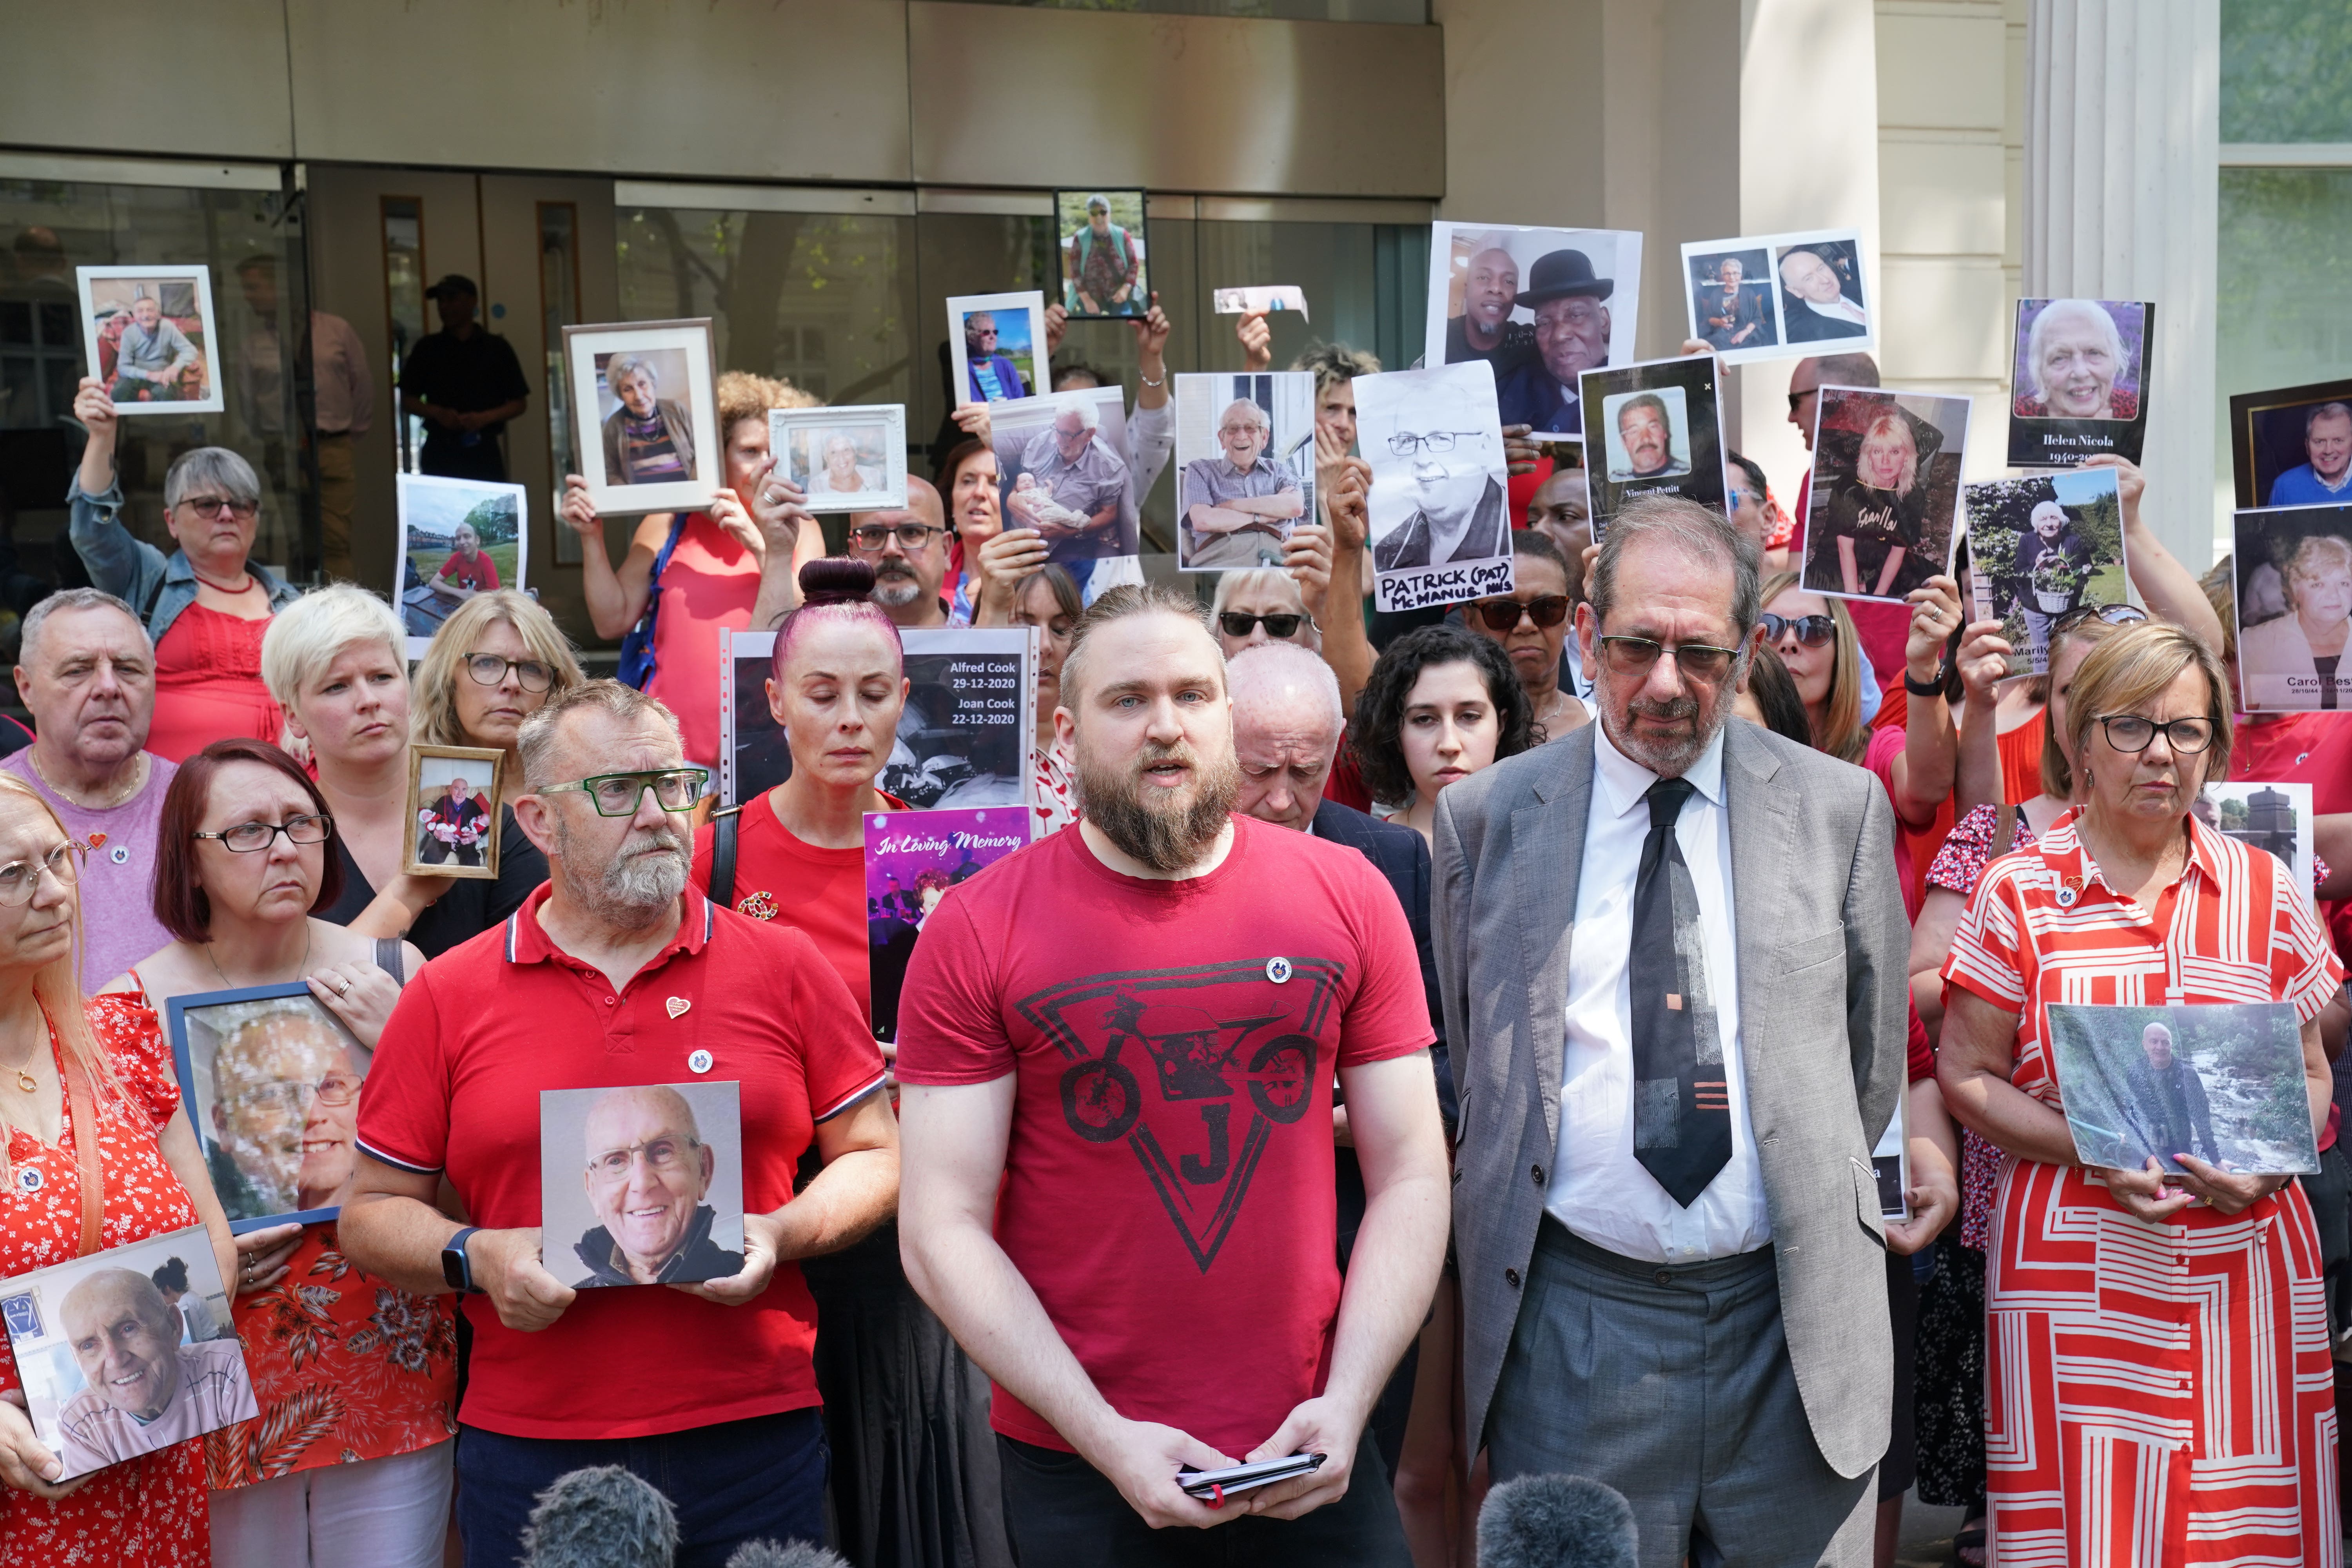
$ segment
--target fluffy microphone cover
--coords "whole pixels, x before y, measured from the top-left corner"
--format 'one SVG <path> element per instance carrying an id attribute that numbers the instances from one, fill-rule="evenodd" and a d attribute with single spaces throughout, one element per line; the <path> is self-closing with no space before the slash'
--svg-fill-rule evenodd
<path id="1" fill-rule="evenodd" d="M 768 1541 L 752 1541 L 740 1545 L 728 1560 L 727 1568 L 852 1568 L 844 1558 L 825 1548 L 803 1542 L 793 1542 L 782 1544 Z"/>
<path id="2" fill-rule="evenodd" d="M 1616 1490 L 1588 1478 L 1553 1475 L 1517 1478 L 1492 1489 L 1478 1516 L 1476 1542 L 1480 1568 L 1634 1568 L 1638 1562 L 1638 1533 L 1630 1503 Z"/>
<path id="3" fill-rule="evenodd" d="M 524 1533 L 522 1568 L 671 1568 L 679 1536 L 673 1506 L 660 1491 L 623 1467 L 587 1468 L 562 1476 L 539 1497 Z"/>

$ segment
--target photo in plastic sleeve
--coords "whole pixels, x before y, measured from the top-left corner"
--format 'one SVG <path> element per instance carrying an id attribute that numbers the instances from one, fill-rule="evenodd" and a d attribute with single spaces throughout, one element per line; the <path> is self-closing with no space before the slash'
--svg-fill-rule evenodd
<path id="1" fill-rule="evenodd" d="M 712 329 L 708 318 L 653 322 L 563 327 L 563 343 L 574 413 L 575 455 L 596 511 L 608 516 L 700 509 L 717 494 L 724 481 L 716 403 Z"/>
<path id="2" fill-rule="evenodd" d="M 908 501 L 904 405 L 889 405 L 800 409 L 775 409 L 768 412 L 772 450 L 777 458 L 776 473 L 804 493 L 804 509 L 816 513 L 904 510 Z"/>
<path id="3" fill-rule="evenodd" d="M 1213 310 L 1215 314 L 1268 313 L 1277 311 L 1292 311 L 1311 321 L 1305 290 L 1298 285 L 1266 285 L 1217 288 L 1213 290 Z"/>
<path id="4" fill-rule="evenodd" d="M 176 995 L 165 1006 L 176 1078 L 215 1187 L 234 1231 L 333 1219 L 355 1179 L 357 1098 L 373 1054 L 303 982 Z"/>
<path id="5" fill-rule="evenodd" d="M 1588 370 L 1633 362 L 1638 313 L 1643 237 L 1636 232 L 1441 222 L 1433 223 L 1423 365 L 1430 368 L 1483 359 L 1493 367 L 1500 424 L 1528 426 L 1539 436 L 1580 436 L 1580 379 Z"/>
<path id="6" fill-rule="evenodd" d="M 1506 460 L 1495 401 L 1492 368 L 1481 359 L 1431 369 L 1386 373 L 1355 378 L 1360 449 L 1373 471 L 1367 504 L 1378 609 L 1392 612 L 1511 593 L 1514 583 Z"/>
<path id="7" fill-rule="evenodd" d="M 743 1167 L 740 1081 L 704 1080 L 696 1082 L 541 1090 L 540 1097 L 543 1265 L 551 1275 L 576 1289 L 702 1282 L 734 1276 L 744 1269 Z"/>
<path id="8" fill-rule="evenodd" d="M 2336 711 L 2352 708 L 2352 672 L 2343 662 L 2352 647 L 2352 504 L 2242 510 L 2234 514 L 2232 555 L 2241 698 L 2247 711 Z"/>
<path id="9" fill-rule="evenodd" d="M 2147 400 L 2156 306 L 2148 302 L 2063 299 L 2019 300 L 2017 305 L 2007 462 L 2012 468 L 2062 468 L 2077 466 L 2089 456 L 2110 452 L 2136 464 L 2140 460 L 2147 429 Z"/>
<path id="10" fill-rule="evenodd" d="M 2293 884 L 2305 889 L 2315 888 L 2314 792 L 2310 783 L 2227 781 L 2206 784 L 2190 809 L 2209 829 L 2277 857 L 2287 865 Z"/>
<path id="11" fill-rule="evenodd" d="M 902 634 L 908 693 L 887 758 L 875 786 L 920 810 L 1030 805 L 1029 731 L 1036 692 L 1036 636 L 1032 627 L 988 628 L 949 627 L 904 630 Z M 720 805 L 746 805 L 790 776 L 793 765 L 787 739 L 772 702 L 773 633 L 728 632 L 722 636 Z"/>
<path id="12" fill-rule="evenodd" d="M 528 494 L 524 485 L 403 473 L 395 476 L 398 520 L 398 542 L 395 578 L 401 584 L 399 607 L 411 659 L 421 658 L 439 626 L 470 596 L 497 589 L 524 590 L 528 551 Z"/>
<path id="13" fill-rule="evenodd" d="M 2234 506 L 2241 510 L 2270 507 L 2352 504 L 2352 379 L 2232 395 L 2230 404 Z"/>
<path id="14" fill-rule="evenodd" d="M 1825 386 L 1818 394 L 1802 586 L 1807 592 L 1839 597 L 1900 601 L 1947 568 L 1958 502 L 1971 401 L 1969 397 Z"/>
<path id="15" fill-rule="evenodd" d="M 59 1480 L 69 1480 L 257 1416 L 257 1405 L 209 1234 L 199 1225 L 59 1263 L 0 1282 L 0 1323 L 5 1323 L 35 1436 L 63 1465 Z"/>
<path id="16" fill-rule="evenodd" d="M 102 383 L 118 415 L 188 414 L 222 411 L 224 405 L 217 318 L 212 298 L 210 268 L 200 264 L 78 267 L 76 276 L 89 374 Z"/>
<path id="17" fill-rule="evenodd" d="M 1835 228 L 1687 242 L 1681 247 L 1688 336 L 1707 342 L 1727 365 L 1827 353 L 1868 353 L 1877 348 L 1876 318 L 1871 306 L 1863 244 L 1857 228 Z"/>
<path id="18" fill-rule="evenodd" d="M 1057 191 L 1055 197 L 1062 301 L 1069 320 L 1139 318 L 1149 313 L 1150 303 L 1146 234 L 1147 196 L 1142 190 Z"/>
<path id="19" fill-rule="evenodd" d="M 1588 457 L 1591 519 L 1595 542 L 1604 538 L 1608 521 L 1633 500 L 1654 495 L 1675 495 L 1722 510 L 1726 503 L 1726 481 L 1715 357 L 1695 355 L 1587 373 L 1580 394 L 1586 416 L 1582 445 Z"/>
<path id="20" fill-rule="evenodd" d="M 2046 1010 L 2046 1035 L 2077 1157 L 2086 1165 L 2139 1172 L 2152 1155 L 2166 1173 L 2180 1173 L 2177 1156 L 2184 1153 L 2239 1173 L 2309 1173 L 2318 1171 L 2299 1022 L 2294 1004 L 2279 1003 L 2155 1006 L 2052 1004 Z"/>
<path id="21" fill-rule="evenodd" d="M 2126 582 L 2116 472 L 2110 468 L 2090 468 L 1962 486 L 1974 619 L 2002 620 L 2001 635 L 2012 645 L 2010 676 L 2046 674 L 2052 626 L 2067 613 L 2081 607 L 2126 602 Z"/>
<path id="22" fill-rule="evenodd" d="M 868 814 L 865 820 L 865 857 L 869 941 L 871 1020 L 877 1039 L 895 1040 L 898 1002 L 914 944 L 928 916 L 947 891 L 1029 843 L 1034 816 L 1025 807 Z"/>
<path id="23" fill-rule="evenodd" d="M 1266 372 L 1178 374 L 1174 382 L 1174 459 L 1178 466 L 1177 568 L 1182 572 L 1218 571 L 1280 566 L 1284 543 L 1298 525 L 1315 518 L 1315 376 L 1310 373 Z"/>
<path id="24" fill-rule="evenodd" d="M 403 868 L 404 874 L 496 879 L 501 838 L 501 772 L 506 753 L 495 749 L 446 746 L 419 742 L 410 745 L 407 818 L 413 829 Z"/>
<path id="25" fill-rule="evenodd" d="M 1032 290 L 978 296 L 950 297 L 946 302 L 955 404 L 1011 402 L 1050 390 L 1050 378 L 1039 373 L 1045 360 L 1045 301 L 1042 291 Z"/>
<path id="26" fill-rule="evenodd" d="M 1097 561 L 1139 555 L 1139 518 L 1126 452 L 1124 392 L 1114 385 L 1024 399 L 991 407 L 992 440 L 1000 468 L 1000 499 L 1003 527 L 1036 529 L 1048 543 L 1048 560 L 1070 569 L 1084 590 Z"/>

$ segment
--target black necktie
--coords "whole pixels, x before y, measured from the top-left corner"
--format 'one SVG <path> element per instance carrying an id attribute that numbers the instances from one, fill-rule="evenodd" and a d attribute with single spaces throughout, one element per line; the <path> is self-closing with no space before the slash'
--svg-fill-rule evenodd
<path id="1" fill-rule="evenodd" d="M 1727 1080 L 1720 1037 L 1707 985 L 1702 924 L 1695 887 L 1674 835 L 1676 818 L 1696 788 L 1685 779 L 1659 779 L 1645 795 L 1651 819 L 1637 870 L 1628 970 L 1634 1086 L 1634 1156 L 1675 1201 L 1687 1208 L 1730 1158 L 1731 1136 Z"/>

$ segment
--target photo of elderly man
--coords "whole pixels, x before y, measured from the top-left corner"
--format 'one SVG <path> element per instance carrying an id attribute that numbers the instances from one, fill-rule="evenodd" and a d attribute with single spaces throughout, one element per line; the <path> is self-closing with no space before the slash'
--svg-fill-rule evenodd
<path id="1" fill-rule="evenodd" d="M 1855 297 L 1860 291 L 1852 248 L 1844 243 L 1832 241 L 1816 247 L 1796 246 L 1781 250 L 1778 266 L 1788 342 L 1794 343 L 1869 336 L 1868 313 Z"/>
<path id="2" fill-rule="evenodd" d="M 341 1204 L 355 1171 L 352 1140 L 362 1071 L 352 1057 L 350 1038 L 309 998 L 298 997 L 273 1004 L 235 1024 L 219 1039 L 210 1057 L 209 1170 L 228 1218 L 237 1221 L 328 1208 Z"/>
<path id="3" fill-rule="evenodd" d="M 1672 477 L 1690 472 L 1687 437 L 1678 427 L 1683 389 L 1671 387 L 1660 392 L 1640 392 L 1612 399 L 1613 433 L 1610 445 L 1610 481 L 1621 484 Z M 1677 458 L 1677 445 L 1685 455 Z"/>
<path id="4" fill-rule="evenodd" d="M 2273 507 L 2307 505 L 2342 504 L 2352 498 L 2352 405 L 2329 401 L 2313 407 L 2305 418 L 2305 463 L 2280 473 L 2272 484 L 2265 504 Z"/>
<path id="5" fill-rule="evenodd" d="M 2126 1126 L 2127 1169 L 2137 1169 L 2151 1155 L 2168 1169 L 2177 1169 L 2176 1156 L 2186 1153 L 2216 1164 L 2222 1159 L 2214 1134 L 2207 1092 L 2198 1070 L 2175 1051 L 2174 1033 L 2163 1020 L 2151 1020 L 2142 1031 L 2140 1057 L 2125 1063 L 2119 1098 Z"/>
<path id="6" fill-rule="evenodd" d="M 1412 509 L 1399 523 L 1377 530 L 1373 543 L 1374 564 L 1381 571 L 1391 571 L 1493 559 L 1509 554 L 1503 455 L 1499 429 L 1479 420 L 1471 397 L 1441 386 L 1397 413 L 1395 426 L 1372 454 L 1375 486 L 1405 480 Z"/>
<path id="7" fill-rule="evenodd" d="M 1614 279 L 1596 276 L 1591 258 L 1581 250 L 1559 249 L 1538 258 L 1531 270 L 1529 288 L 1517 297 L 1517 304 L 1533 310 L 1537 357 L 1498 380 L 1498 403 L 1503 425 L 1526 425 L 1537 432 L 1571 434 L 1580 430 L 1579 379 L 1584 372 L 1610 363 L 1611 310 L 1606 303 L 1615 290 Z"/>
<path id="8" fill-rule="evenodd" d="M 108 1268 L 93 1271 L 72 1287 L 60 1304 L 59 1318 L 75 1361 L 89 1386 L 66 1402 L 60 1413 L 65 1478 L 151 1453 L 258 1414 L 239 1342 L 231 1338 L 181 1344 L 183 1321 L 149 1277 L 126 1268 Z"/>
<path id="9" fill-rule="evenodd" d="M 598 1223 L 581 1236 L 572 1250 L 588 1273 L 575 1281 L 574 1289 L 697 1282 L 732 1277 L 744 1269 L 744 1254 L 728 1250 L 711 1237 L 718 1210 L 707 1202 L 717 1170 L 716 1152 L 702 1138 L 692 1107 L 677 1090 L 666 1085 L 613 1089 L 593 1100 L 583 1128 L 585 1190 Z"/>
<path id="10" fill-rule="evenodd" d="M 183 374 L 200 361 L 199 348 L 164 313 L 157 285 L 139 285 L 126 312 L 116 307 L 110 315 L 127 315 L 117 342 L 114 374 L 108 389 L 110 400 L 118 404 L 183 400 L 206 396 L 201 383 L 192 391 L 183 388 Z"/>
<path id="11" fill-rule="evenodd" d="M 424 865 L 439 866 L 453 860 L 460 867 L 475 868 L 483 865 L 483 845 L 487 833 L 489 811 L 463 773 L 450 776 L 445 789 L 419 812 L 415 858 Z"/>
<path id="12" fill-rule="evenodd" d="M 1224 456 L 1186 463 L 1182 477 L 1182 568 L 1193 570 L 1250 568 L 1280 563 L 1282 542 L 1305 511 L 1305 495 L 1297 474 L 1266 451 L 1273 435 L 1269 413 L 1246 397 L 1231 402 L 1221 413 L 1216 437 Z"/>
<path id="13" fill-rule="evenodd" d="M 1037 530 L 1048 543 L 1051 562 L 1090 560 L 1135 553 L 1135 541 L 1122 522 L 1129 483 L 1128 464 L 1100 437 L 1101 408 L 1092 396 L 1077 395 L 1060 403 L 1050 426 L 1028 437 L 1019 451 L 1016 475 L 1003 500 L 1011 522 Z"/>
<path id="14" fill-rule="evenodd" d="M 691 417 L 684 404 L 660 395 L 660 380 L 655 355 L 624 352 L 614 354 L 604 366 L 605 385 L 619 405 L 603 423 L 603 439 L 605 481 L 612 485 L 667 483 L 694 480 L 698 476 Z M 684 359 L 677 351 L 661 351 L 665 358 Z"/>

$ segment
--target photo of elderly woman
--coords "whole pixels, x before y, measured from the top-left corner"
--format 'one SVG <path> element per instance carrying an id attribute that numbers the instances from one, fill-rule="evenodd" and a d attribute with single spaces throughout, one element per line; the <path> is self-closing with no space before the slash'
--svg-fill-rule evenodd
<path id="1" fill-rule="evenodd" d="M 1963 485 L 1975 617 L 2003 620 L 2002 635 L 2012 646 L 2011 675 L 2046 674 L 2051 638 L 2095 606 L 2122 603 L 2126 599 L 2120 501 L 2115 468 L 2099 467 L 2063 470 L 2051 475 Z"/>
<path id="2" fill-rule="evenodd" d="M 2243 702 L 2249 711 L 2334 711 L 2352 707 L 2352 671 L 2341 668 L 2352 623 L 2352 507 L 2300 507 L 2238 512 L 2235 521 L 2239 671 Z"/>
<path id="3" fill-rule="evenodd" d="M 1140 190 L 1055 193 L 1056 226 L 1061 240 L 1063 282 L 1061 300 L 1068 317 L 1075 320 L 1139 317 L 1149 312 L 1150 298 L 1144 232 L 1146 196 Z"/>
<path id="4" fill-rule="evenodd" d="M 2012 374 L 2011 424 L 2008 461 L 2011 467 L 2073 467 L 2095 453 L 2114 452 L 2135 463 L 2139 459 L 2145 430 L 2145 396 L 2154 306 L 2146 302 L 2062 299 L 2019 301 Z"/>
<path id="5" fill-rule="evenodd" d="M 1807 558 L 1801 584 L 1809 592 L 1851 598 L 1900 599 L 1946 567 L 1956 511 L 1971 400 L 1966 398 L 1824 386 L 1819 394 Z"/>
<path id="6" fill-rule="evenodd" d="M 902 510 L 906 503 L 906 450 L 903 405 L 774 410 L 768 414 L 772 450 L 780 455 L 777 476 L 803 490 L 806 509 L 816 513 Z"/>
<path id="7" fill-rule="evenodd" d="M 598 357 L 604 389 L 614 405 L 601 425 L 607 483 L 645 484 L 691 480 L 697 477 L 692 416 L 685 403 L 663 393 L 664 371 L 671 386 L 681 386 L 685 379 L 685 355 L 677 350 L 625 351 Z"/>
<path id="8" fill-rule="evenodd" d="M 714 378 L 712 336 L 708 319 L 562 328 L 574 459 L 598 513 L 617 516 L 699 508 L 724 482 Z"/>
<path id="9" fill-rule="evenodd" d="M 355 1179 L 357 1099 L 370 1053 L 299 982 L 294 984 L 175 996 L 168 1005 L 180 1086 L 226 1213 L 236 1230 L 332 1217 Z"/>

